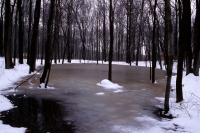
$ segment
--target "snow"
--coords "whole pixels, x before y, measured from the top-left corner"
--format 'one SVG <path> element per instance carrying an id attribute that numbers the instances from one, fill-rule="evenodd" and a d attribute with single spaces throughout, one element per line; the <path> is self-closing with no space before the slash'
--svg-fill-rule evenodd
<path id="1" fill-rule="evenodd" d="M 195 76 L 192 74 L 190 74 L 186 76 L 186 72 L 184 70 L 183 75 L 183 96 L 184 100 L 180 103 L 176 103 L 176 75 L 172 77 L 172 84 L 171 82 L 172 89 L 170 99 L 170 109 L 169 114 L 176 118 L 172 119 L 164 119 L 164 117 L 161 121 L 149 117 L 147 116 L 142 116 L 135 119 L 141 122 L 142 122 L 142 129 L 137 127 L 130 126 L 124 125 L 116 125 L 112 127 L 112 131 L 118 133 L 146 133 L 148 130 L 148 133 L 153 133 L 157 132 L 162 133 L 180 133 L 184 132 L 189 133 L 195 133 L 200 132 L 199 130 L 200 116 L 200 78 L 199 76 Z M 163 104 L 164 104 L 164 97 L 154 97 L 157 99 Z M 174 73 L 178 72 L 177 71 L 177 63 L 174 63 L 173 70 Z M 144 62 L 140 62 L 140 66 L 144 66 Z"/>
<path id="2" fill-rule="evenodd" d="M 199 132 L 200 114 L 200 76 L 196 77 L 192 74 L 186 75 L 184 71 L 183 76 L 183 93 L 184 99 L 181 103 L 177 103 L 175 98 L 176 94 L 176 76 L 172 76 L 172 85 L 171 83 L 172 88 L 170 100 L 170 112 L 175 118 L 171 120 L 167 119 L 157 120 L 148 116 L 144 116 L 135 118 L 133 119 L 142 123 L 141 127 L 135 127 L 131 125 L 115 125 L 111 127 L 113 132 L 120 133 L 147 133 L 145 132 L 152 133 L 158 132 L 161 133 L 180 133 L 184 132 L 189 133 L 195 133 Z M 0 112 L 8 110 L 14 108 L 13 104 L 5 97 L 1 95 L 3 90 L 5 92 L 5 89 L 12 88 L 6 91 L 10 91 L 14 92 L 13 88 L 16 88 L 13 84 L 17 82 L 20 78 L 28 75 L 29 66 L 25 64 L 18 64 L 12 69 L 8 70 L 4 69 L 5 64 L 4 62 L 4 58 L 0 58 L 0 79 L 1 83 L 0 90 Z M 106 79 L 105 79 L 100 82 L 96 84 L 104 88 L 104 89 L 113 91 L 113 93 L 117 93 L 124 92 L 123 87 L 115 83 L 113 83 Z M 0 120 L 0 125 L 1 133 L 24 133 L 27 128 L 15 128 L 8 125 L 4 125 Z M 96 61 L 92 61 L 86 60 L 87 61 L 79 60 L 72 60 L 72 63 L 96 63 Z M 150 67 L 150 62 L 139 62 L 139 66 L 145 66 Z M 121 65 L 130 65 L 123 62 L 112 62 L 112 64 Z M 155 97 L 162 103 L 164 102 L 164 97 Z M 173 67 L 173 72 L 177 72 L 177 64 L 175 63 Z M 99 92 L 94 95 L 101 96 L 105 95 L 105 92 Z M 56 89 L 51 87 L 46 88 L 49 89 Z M 40 64 L 39 59 L 36 64 Z M 103 62 L 103 64 L 108 64 L 108 62 Z M 133 62 L 131 66 L 136 66 Z M 67 63 L 66 61 L 65 59 L 65 63 Z M 36 73 L 39 74 L 41 73 Z"/>
<path id="3" fill-rule="evenodd" d="M 40 87 L 37 88 L 40 89 L 54 89 L 56 88 L 52 87 L 47 86 L 47 88 L 45 88 L 45 84 L 43 82 L 42 84 L 41 82 Z"/>
<path id="4" fill-rule="evenodd" d="M 107 79 L 102 80 L 99 84 L 98 82 L 97 85 L 105 88 L 106 89 L 114 89 L 123 88 L 123 87 L 118 85 L 118 84 L 113 83 Z"/>
<path id="5" fill-rule="evenodd" d="M 16 66 L 12 69 L 5 69 L 5 59 L 1 57 L 0 58 L 0 78 L 1 84 L 0 89 L 0 112 L 12 109 L 14 106 L 7 98 L 2 95 L 1 94 L 7 92 L 14 92 L 18 90 L 14 90 L 15 86 L 14 83 L 18 82 L 22 77 L 29 75 L 29 66 L 26 64 L 16 64 Z M 1 133 L 24 133 L 26 129 L 27 128 L 18 128 L 12 127 L 8 125 L 4 125 L 1 120 L 0 123 L 0 125 Z M 40 64 L 40 60 L 36 61 L 37 67 Z M 26 60 L 23 61 L 26 62 Z M 7 89 L 10 88 L 12 89 Z M 16 62 L 18 62 L 17 60 Z"/>
<path id="6" fill-rule="evenodd" d="M 96 95 L 105 95 L 105 93 L 103 92 L 98 92 L 100 93 L 96 93 Z"/>
<path id="7" fill-rule="evenodd" d="M 160 126 L 158 124 L 158 120 L 152 118 L 147 116 L 142 116 L 144 117 L 139 117 L 133 118 L 136 120 L 141 122 L 142 124 L 141 126 L 135 127 L 130 125 L 126 126 L 128 125 L 123 126 L 125 125 L 116 125 L 112 127 L 112 131 L 116 133 L 148 133 L 146 132 L 151 133 L 163 133 L 164 131 L 164 129 L 160 128 Z"/>
<path id="8" fill-rule="evenodd" d="M 192 74 L 186 75 L 185 70 L 183 73 L 183 96 L 184 100 L 182 102 L 178 103 L 176 103 L 176 97 L 175 99 L 176 93 L 175 89 L 176 87 L 176 76 L 173 76 L 172 79 L 172 89 L 170 101 L 170 113 L 174 116 L 176 117 L 169 122 L 172 123 L 176 125 L 178 125 L 178 127 L 182 127 L 185 132 L 195 133 L 200 130 L 198 126 L 200 122 L 200 77 L 195 76 Z M 162 103 L 164 99 L 165 98 L 159 100 L 161 100 Z"/>
<path id="9" fill-rule="evenodd" d="M 45 89 L 45 84 L 43 83 L 41 83 L 39 88 L 44 89 Z"/>
<path id="10" fill-rule="evenodd" d="M 5 125 L 1 122 L 3 121 L 0 121 L 0 125 L 1 133 L 24 133 L 26 130 L 26 128 L 15 128 L 8 125 Z"/>
<path id="11" fill-rule="evenodd" d="M 113 90 L 113 93 L 119 93 L 124 92 L 122 89 L 123 87 L 115 83 L 113 83 L 107 79 L 103 79 L 102 81 L 96 84 L 97 85 L 103 87 L 105 89 L 109 90 Z M 98 94 L 98 95 L 102 95 L 100 94 L 102 93 Z"/>
<path id="12" fill-rule="evenodd" d="M 0 96 L 0 112 L 12 109 L 14 107 L 7 98 L 1 95 Z"/>

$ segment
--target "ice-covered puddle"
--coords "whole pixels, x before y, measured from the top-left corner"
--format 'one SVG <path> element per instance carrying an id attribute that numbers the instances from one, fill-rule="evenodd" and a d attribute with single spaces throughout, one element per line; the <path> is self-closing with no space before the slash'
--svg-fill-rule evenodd
<path id="1" fill-rule="evenodd" d="M 19 130 L 26 130 L 26 132 L 31 133 L 48 133 L 46 132 L 53 133 L 65 133 L 67 132 L 72 133 L 75 131 L 75 127 L 72 122 L 68 121 L 64 121 L 63 119 L 66 115 L 66 111 L 64 109 L 58 102 L 58 101 L 47 99 L 38 99 L 30 97 L 23 95 L 19 95 L 13 96 L 6 96 L 13 104 L 16 107 L 8 111 L 4 111 L 0 113 L 0 123 L 2 120 L 4 125 L 5 124 L 7 125 L 3 127 L 1 128 L 7 128 L 6 126 L 19 127 L 26 127 L 24 128 L 19 128 Z"/>

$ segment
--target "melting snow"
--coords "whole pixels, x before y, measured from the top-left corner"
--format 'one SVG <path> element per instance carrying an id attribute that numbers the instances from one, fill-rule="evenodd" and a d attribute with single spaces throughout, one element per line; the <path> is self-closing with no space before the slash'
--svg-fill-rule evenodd
<path id="1" fill-rule="evenodd" d="M 115 89 L 113 90 L 117 89 L 122 88 L 124 87 L 117 85 L 119 84 L 113 83 L 110 81 L 106 79 L 102 80 L 99 84 L 98 82 L 97 85 L 105 88 L 106 89 Z"/>

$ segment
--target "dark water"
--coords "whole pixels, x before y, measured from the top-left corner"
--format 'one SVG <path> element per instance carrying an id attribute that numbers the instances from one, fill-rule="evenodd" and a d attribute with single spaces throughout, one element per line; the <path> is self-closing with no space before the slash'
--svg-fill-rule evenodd
<path id="1" fill-rule="evenodd" d="M 27 128 L 26 133 L 48 133 L 46 132 L 53 133 L 74 133 L 75 129 L 75 126 L 73 126 L 73 123 L 68 121 L 69 122 L 63 121 L 64 114 L 62 113 L 65 112 L 65 116 L 68 115 L 64 110 L 61 105 L 59 105 L 57 101 L 46 99 L 37 99 L 21 95 L 17 95 L 19 96 L 7 96 L 8 99 L 12 101 L 12 103 L 18 107 L 8 111 L 5 111 L 0 113 L 0 120 L 2 120 L 4 124 L 8 124 L 14 127 L 25 127 Z"/>

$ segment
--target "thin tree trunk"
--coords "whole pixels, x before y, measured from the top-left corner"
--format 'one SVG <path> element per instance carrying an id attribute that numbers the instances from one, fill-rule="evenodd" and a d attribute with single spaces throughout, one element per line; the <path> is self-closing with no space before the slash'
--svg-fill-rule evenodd
<path id="1" fill-rule="evenodd" d="M 114 13 L 112 5 L 112 0 L 110 0 L 110 5 L 109 14 L 110 28 L 110 42 L 109 57 L 109 67 L 108 76 L 108 80 L 112 81 L 112 66 L 113 52 L 113 38 L 114 40 L 113 36 L 114 22 Z"/>
<path id="2" fill-rule="evenodd" d="M 28 53 L 27 58 L 27 64 L 30 64 L 30 53 L 31 49 L 30 51 L 31 41 L 31 29 L 32 25 L 31 27 L 32 23 L 32 0 L 28 1 L 30 2 L 29 5 L 29 23 L 28 36 L 28 51 L 27 55 Z"/>
<path id="3" fill-rule="evenodd" d="M 185 44 L 187 41 L 187 35 L 186 37 L 187 33 L 186 34 L 187 30 L 185 27 L 186 26 L 187 28 L 187 23 L 185 23 L 185 22 L 187 18 L 188 17 L 184 15 L 187 14 L 185 9 L 186 8 L 184 7 L 188 5 L 184 5 L 188 3 L 184 1 L 183 2 L 183 12 L 182 16 L 183 17 L 179 16 L 180 18 L 178 19 L 181 19 L 179 28 L 180 32 L 179 42 L 179 46 L 178 63 L 177 73 L 176 86 L 176 102 L 181 102 L 183 99 L 182 85 L 183 69 L 183 64 L 185 53 L 186 44 Z M 180 9 L 181 5 L 179 5 L 179 10 L 182 10 Z M 179 0 L 179 4 L 181 4 L 180 0 Z M 180 14 L 181 11 L 179 11 Z"/>
<path id="4" fill-rule="evenodd" d="M 184 40 L 186 41 L 186 65 L 187 63 L 186 75 L 188 75 L 188 74 L 193 72 L 192 67 L 192 59 L 193 59 L 192 55 L 191 40 L 191 7 L 190 0 L 184 0 L 183 2 L 185 6 L 184 5 L 183 10 L 185 10 L 184 16 L 186 17 L 184 21 L 185 24 L 184 29 L 186 30 L 185 33 L 186 35 L 184 36 L 188 39 Z"/>
<path id="5" fill-rule="evenodd" d="M 3 56 L 3 42 L 4 44 L 3 39 L 3 24 L 4 26 L 3 19 L 3 12 L 4 6 L 3 8 L 4 4 L 4 0 L 3 0 L 1 6 L 1 11 L 0 16 L 1 14 L 0 21 L 0 56 Z"/>
<path id="6" fill-rule="evenodd" d="M 174 54 L 173 50 L 172 37 L 172 28 L 171 17 L 171 13 L 170 0 L 165 0 L 165 28 L 166 32 L 164 32 L 168 35 L 165 35 L 167 41 L 167 45 L 169 48 L 169 52 L 167 54 L 169 60 L 167 65 L 168 67 L 167 72 L 167 76 L 166 89 L 165 96 L 164 107 L 165 113 L 168 113 L 169 109 L 169 99 L 170 95 L 171 81 L 172 75 L 173 59 L 173 52 Z"/>
<path id="7" fill-rule="evenodd" d="M 152 83 L 156 82 L 155 81 L 155 75 L 156 61 L 156 45 L 155 41 L 156 33 L 156 18 L 157 20 L 156 15 L 157 1 L 158 0 L 155 0 L 155 2 L 153 14 L 154 18 L 153 23 L 153 31 L 152 46 Z"/>
<path id="8" fill-rule="evenodd" d="M 17 15 L 19 14 L 16 14 L 15 19 L 15 36 L 14 45 L 14 49 L 13 53 L 14 51 L 13 56 L 14 60 L 13 58 L 14 62 L 13 64 L 16 65 L 16 61 L 17 51 L 17 39 L 18 41 L 17 36 L 18 27 L 17 22 Z M 18 13 L 18 12 L 19 11 L 15 12 Z"/>
<path id="9" fill-rule="evenodd" d="M 5 21 L 4 36 L 4 46 L 5 62 L 5 67 L 6 69 L 10 69 L 13 68 L 12 58 L 11 53 L 11 32 L 10 34 L 11 30 L 11 26 L 12 28 L 11 24 L 13 24 L 9 21 L 11 21 L 12 14 L 11 16 L 10 4 L 10 0 L 6 0 L 5 3 Z"/>
<path id="10" fill-rule="evenodd" d="M 194 30 L 194 48 L 195 46 L 194 51 L 194 74 L 195 76 L 199 76 L 199 72 L 200 60 L 200 24 L 199 26 L 200 20 L 200 2 L 198 2 L 198 0 L 196 2 L 196 9 L 197 7 L 196 12 L 196 16 Z"/>
<path id="11" fill-rule="evenodd" d="M 106 14 L 105 9 L 106 11 L 105 7 L 106 5 L 105 4 L 105 0 L 104 1 L 104 6 L 103 19 L 103 59 L 105 63 L 106 61 Z"/>
<path id="12" fill-rule="evenodd" d="M 98 27 L 99 29 L 98 25 L 99 27 L 98 16 L 97 14 L 97 24 L 96 33 L 97 31 L 96 36 L 96 41 L 97 39 L 96 44 L 97 42 L 96 51 L 96 56 L 97 64 L 98 66 L 99 54 L 99 47 L 98 49 L 99 45 L 99 34 Z"/>
<path id="13" fill-rule="evenodd" d="M 19 64 L 23 64 L 23 22 L 22 7 L 22 0 L 18 0 L 17 5 L 18 9 L 18 13 L 19 17 L 18 15 L 19 20 L 19 24 L 18 37 L 19 44 L 17 45 L 19 46 L 18 49 L 19 54 L 18 52 L 19 58 Z"/>
<path id="14" fill-rule="evenodd" d="M 46 81 L 48 81 L 48 80 L 47 74 L 50 73 L 51 63 L 51 39 L 52 33 L 51 35 L 52 27 L 52 23 L 54 11 L 55 4 L 55 0 L 51 0 L 50 5 L 49 13 L 49 17 L 47 25 L 47 35 L 45 47 L 45 63 L 43 73 L 40 79 L 40 85 L 41 83 L 45 83 L 45 81 L 46 78 L 47 76 L 47 80 Z M 45 87 L 46 89 L 47 85 L 47 82 L 46 82 Z"/>
<path id="15" fill-rule="evenodd" d="M 31 42 L 31 46 L 30 57 L 30 68 L 29 73 L 33 72 L 35 71 L 36 61 L 37 50 L 38 36 L 38 28 L 39 24 L 40 14 L 41 0 L 37 0 L 36 2 L 35 9 L 34 19 L 33 30 Z"/>

